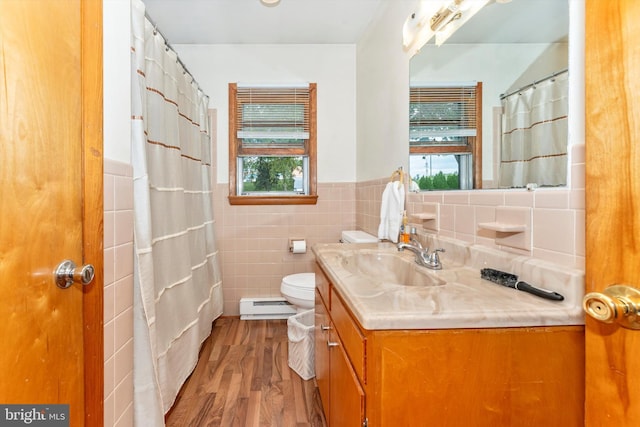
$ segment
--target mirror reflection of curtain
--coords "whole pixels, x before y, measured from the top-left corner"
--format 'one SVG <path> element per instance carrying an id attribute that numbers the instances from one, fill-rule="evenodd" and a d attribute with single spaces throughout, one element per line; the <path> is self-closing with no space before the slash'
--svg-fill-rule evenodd
<path id="1" fill-rule="evenodd" d="M 557 75 L 521 90 L 502 99 L 503 114 L 499 186 L 503 188 L 524 187 L 529 183 L 541 186 L 561 186 L 567 184 L 568 114 L 568 72 L 563 72 Z"/>
<path id="2" fill-rule="evenodd" d="M 183 383 L 197 363 L 201 343 L 209 336 L 213 320 L 221 314 L 223 301 L 221 275 L 214 233 L 211 172 L 211 142 L 207 111 L 208 99 L 179 62 L 176 53 L 167 48 L 161 35 L 145 17 L 144 4 L 139 0 L 133 0 L 132 7 L 132 160 L 134 175 L 134 334 L 133 345 L 134 367 L 134 424 L 140 426 L 164 426 L 164 415 L 171 407 Z"/>

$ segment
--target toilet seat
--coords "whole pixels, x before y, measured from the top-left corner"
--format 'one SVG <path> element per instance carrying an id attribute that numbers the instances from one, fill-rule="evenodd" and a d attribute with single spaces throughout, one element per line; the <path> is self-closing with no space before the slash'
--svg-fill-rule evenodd
<path id="1" fill-rule="evenodd" d="M 307 308 L 313 308 L 315 297 L 315 273 L 299 273 L 286 276 L 282 279 L 280 292 L 288 299 L 295 304 Z"/>
<path id="2" fill-rule="evenodd" d="M 291 286 L 299 287 L 304 288 L 313 288 L 315 285 L 315 273 L 298 273 L 296 274 L 292 274 L 284 277 L 282 281 L 287 284 Z"/>

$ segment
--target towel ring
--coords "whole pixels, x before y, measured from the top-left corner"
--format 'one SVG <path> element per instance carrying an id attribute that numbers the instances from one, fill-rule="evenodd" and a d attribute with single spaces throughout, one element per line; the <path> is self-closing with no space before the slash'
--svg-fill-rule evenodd
<path id="1" fill-rule="evenodd" d="M 390 178 L 390 182 L 394 182 L 394 178 L 398 177 L 401 184 L 405 183 L 404 182 L 404 173 L 403 175 L 402 169 L 397 169 L 399 170 L 394 171 L 391 176 Z"/>

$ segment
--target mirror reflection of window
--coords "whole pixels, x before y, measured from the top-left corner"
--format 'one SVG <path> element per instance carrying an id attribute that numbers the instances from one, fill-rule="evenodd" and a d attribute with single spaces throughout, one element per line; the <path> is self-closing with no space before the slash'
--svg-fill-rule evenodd
<path id="1" fill-rule="evenodd" d="M 410 176 L 415 184 L 411 187 L 416 190 L 470 189 L 479 188 L 481 173 L 481 134 L 477 128 L 477 123 L 481 122 L 482 116 L 481 100 L 482 96 L 482 82 L 439 84 L 435 85 L 427 84 L 415 85 L 410 88 L 409 120 L 410 124 L 409 136 L 410 142 Z"/>
<path id="2" fill-rule="evenodd" d="M 431 155 L 410 155 L 410 171 L 413 183 L 411 189 L 412 191 L 437 190 L 446 190 L 469 189 L 473 188 L 472 171 L 472 156 L 469 154 L 435 154 Z"/>

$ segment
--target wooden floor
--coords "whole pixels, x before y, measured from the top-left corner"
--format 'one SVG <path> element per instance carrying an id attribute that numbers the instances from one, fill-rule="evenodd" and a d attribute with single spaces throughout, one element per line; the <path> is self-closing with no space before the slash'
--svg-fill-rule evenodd
<path id="1" fill-rule="evenodd" d="M 203 344 L 198 363 L 192 375 L 183 386 L 173 407 L 166 417 L 166 426 L 218 426 L 231 427 L 260 426 L 281 427 L 326 426 L 315 378 L 304 382 L 288 365 L 288 344 L 286 320 L 258 320 L 244 321 L 237 318 L 221 318 L 214 322 L 212 335 Z"/>

